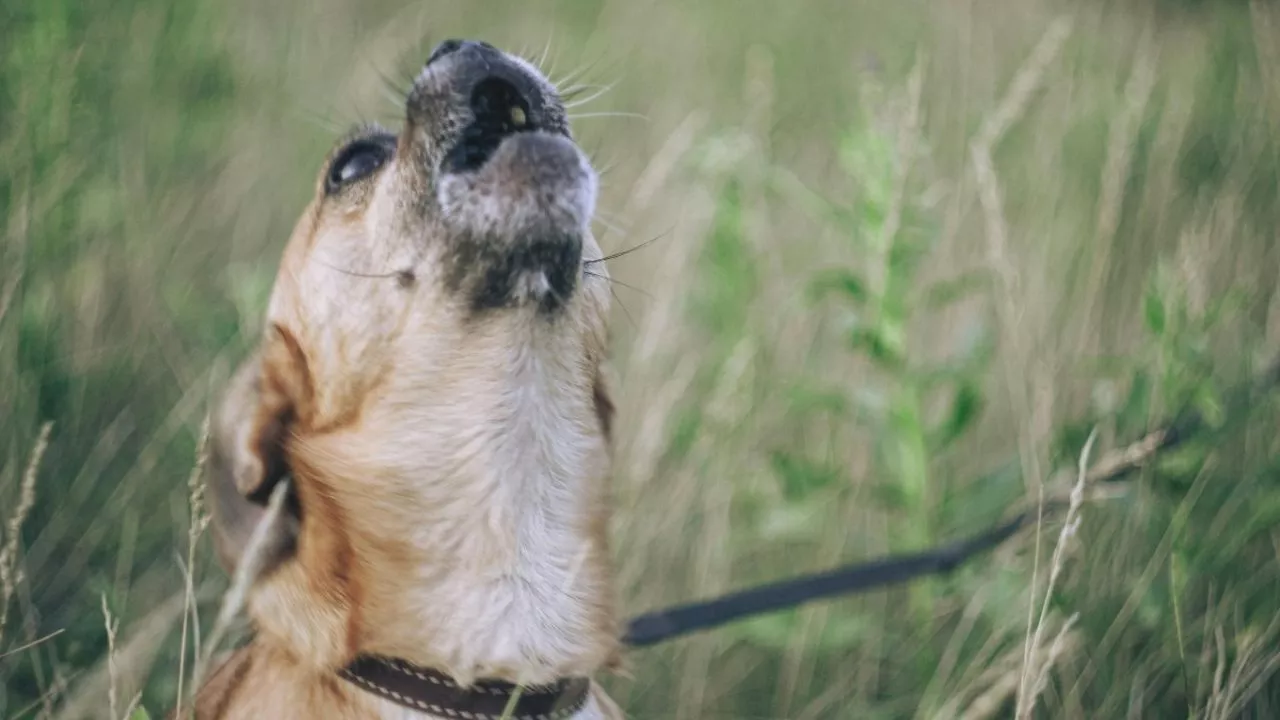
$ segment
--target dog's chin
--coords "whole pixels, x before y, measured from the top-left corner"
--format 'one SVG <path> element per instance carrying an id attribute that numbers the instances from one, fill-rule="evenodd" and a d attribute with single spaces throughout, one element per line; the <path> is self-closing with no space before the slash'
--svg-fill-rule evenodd
<path id="1" fill-rule="evenodd" d="M 440 170 L 437 192 L 441 215 L 455 250 L 455 276 L 476 309 L 533 304 L 551 311 L 566 304 L 576 288 L 581 271 L 583 245 L 596 200 L 597 177 L 585 157 L 572 141 L 561 135 L 535 131 L 515 133 L 504 138 L 478 166 L 451 170 L 447 164 Z"/>

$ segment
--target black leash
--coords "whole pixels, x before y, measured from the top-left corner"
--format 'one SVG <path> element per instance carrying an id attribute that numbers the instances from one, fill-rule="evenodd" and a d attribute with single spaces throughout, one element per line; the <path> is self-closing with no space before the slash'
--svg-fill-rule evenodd
<path id="1" fill-rule="evenodd" d="M 898 584 L 924 576 L 946 574 L 974 556 L 998 546 L 1035 518 L 1035 511 L 1027 511 L 1004 523 L 967 539 L 909 554 L 885 557 L 820 573 L 777 582 L 728 594 L 718 598 L 679 605 L 635 617 L 629 621 L 623 641 L 629 647 L 645 647 L 670 639 L 721 626 L 739 619 L 797 606 L 816 600 Z M 1111 483 L 1123 479 L 1157 452 L 1176 448 L 1207 427 L 1201 414 L 1192 410 L 1181 414 L 1172 422 L 1148 434 L 1143 442 L 1152 444 L 1143 458 L 1125 458 L 1090 472 L 1089 484 Z M 1251 382 L 1238 386 L 1226 394 L 1223 415 L 1229 420 L 1243 421 L 1258 393 L 1265 393 L 1280 384 L 1280 360 L 1276 360 Z M 1045 507 L 1045 516 L 1054 508 Z"/>
<path id="2" fill-rule="evenodd" d="M 948 573 L 975 555 L 997 547 L 1035 517 L 1032 513 L 1024 513 L 1003 524 L 967 539 L 935 547 L 918 553 L 890 556 L 795 579 L 781 581 L 733 593 L 710 600 L 685 604 L 635 617 L 629 623 L 622 642 L 630 647 L 644 647 L 669 639 L 720 626 L 742 618 L 801 605 L 815 600 L 902 583 L 922 576 Z"/>

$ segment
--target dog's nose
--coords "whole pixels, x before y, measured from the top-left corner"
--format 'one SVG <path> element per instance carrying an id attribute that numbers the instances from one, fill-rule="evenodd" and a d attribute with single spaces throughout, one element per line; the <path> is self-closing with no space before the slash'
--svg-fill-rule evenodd
<path id="1" fill-rule="evenodd" d="M 470 106 L 478 122 L 486 122 L 497 119 L 512 120 L 519 130 L 527 122 L 533 124 L 542 113 L 545 100 L 539 83 L 524 66 L 519 65 L 495 47 L 486 43 L 473 41 L 462 41 L 456 50 L 445 53 L 455 55 L 455 63 L 460 69 L 458 80 L 460 88 L 470 99 Z"/>
<path id="2" fill-rule="evenodd" d="M 527 122 L 533 124 L 541 113 L 545 99 L 539 84 L 526 68 L 518 64 L 491 44 L 481 41 L 454 39 L 447 39 L 438 44 L 431 53 L 425 65 L 429 67 L 447 57 L 452 58 L 451 73 L 454 85 L 461 96 L 467 97 L 476 121 L 488 124 L 499 119 L 503 121 L 512 120 L 519 130 Z"/>
<path id="3" fill-rule="evenodd" d="M 496 49 L 491 45 L 482 41 L 478 41 L 450 38 L 439 43 L 431 52 L 426 63 L 429 66 L 441 58 L 467 48 L 476 47 L 496 51 Z"/>

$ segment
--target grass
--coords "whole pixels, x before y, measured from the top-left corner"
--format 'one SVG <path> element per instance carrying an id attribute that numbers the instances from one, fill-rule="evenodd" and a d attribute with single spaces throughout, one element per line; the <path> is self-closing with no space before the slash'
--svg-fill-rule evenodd
<path id="1" fill-rule="evenodd" d="M 0 717 L 98 717 L 108 706 L 167 711 L 201 661 L 226 580 L 213 562 L 189 488 L 209 400 L 256 332 L 278 254 L 331 140 L 355 120 L 397 121 L 384 78 L 407 78 L 439 38 L 471 35 L 547 58 L 555 76 L 613 88 L 578 110 L 575 131 L 606 172 L 597 231 L 607 252 L 655 241 L 611 262 L 620 306 L 613 321 L 617 427 L 614 536 L 623 606 L 631 612 L 971 533 L 1016 508 L 1072 496 L 1083 457 L 1107 458 L 1187 408 L 1207 419 L 1178 451 L 1157 456 L 1121 485 L 1086 486 L 1067 525 L 1057 516 L 948 578 L 779 613 L 634 654 L 628 676 L 607 679 L 611 692 L 635 718 L 1270 717 L 1280 713 L 1280 489 L 1274 397 L 1236 402 L 1227 390 L 1280 354 L 1276 293 L 1280 267 L 1280 12 L 1264 2 L 978 0 L 948 3 L 742 3 L 530 2 L 482 13 L 449 3 L 45 2 L 0 1 L 0 508 L 7 621 L 0 637 Z"/>

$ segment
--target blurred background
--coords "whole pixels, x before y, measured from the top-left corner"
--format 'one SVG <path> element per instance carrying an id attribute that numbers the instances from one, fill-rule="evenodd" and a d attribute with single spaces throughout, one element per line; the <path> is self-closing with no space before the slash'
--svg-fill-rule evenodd
<path id="1" fill-rule="evenodd" d="M 1186 411 L 1202 419 L 1183 445 L 1116 483 L 1089 489 L 1065 540 L 1060 513 L 950 576 L 760 618 L 630 655 L 627 673 L 605 682 L 634 718 L 1280 717 L 1280 479 L 1274 398 L 1259 392 L 1238 403 L 1228 390 L 1263 372 L 1277 353 L 1280 195 L 1280 7 L 1260 0 L 937 0 L 780 2 L 616 0 L 498 3 L 193 0 L 0 0 L 0 591 L 0 717 L 104 717 L 125 711 L 137 693 L 153 717 L 170 709 L 226 585 L 191 509 L 189 486 L 208 402 L 256 336 L 279 253 L 331 143 L 356 121 L 397 124 L 398 95 L 439 39 L 477 37 L 535 59 L 563 86 L 585 84 L 574 130 L 604 173 L 597 235 L 610 253 L 649 244 L 614 260 L 613 365 L 618 417 L 613 536 L 623 606 L 629 614 L 793 574 L 945 542 L 1069 492 L 1087 436 L 1097 433 L 1087 463 L 1111 457 Z"/>

